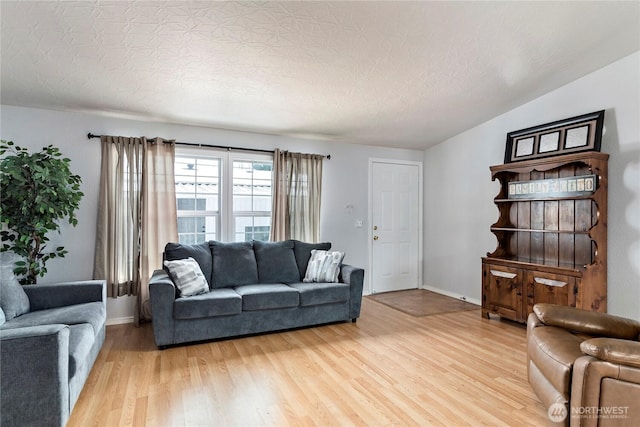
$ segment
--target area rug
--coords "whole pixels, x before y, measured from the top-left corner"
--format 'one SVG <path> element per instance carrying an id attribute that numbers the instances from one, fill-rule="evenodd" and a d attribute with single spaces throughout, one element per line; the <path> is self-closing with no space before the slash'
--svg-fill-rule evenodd
<path id="1" fill-rule="evenodd" d="M 397 310 L 415 317 L 420 317 L 439 314 L 480 309 L 480 306 L 430 291 L 421 289 L 412 289 L 410 290 L 398 291 L 376 294 L 364 297 L 383 304 Z"/>

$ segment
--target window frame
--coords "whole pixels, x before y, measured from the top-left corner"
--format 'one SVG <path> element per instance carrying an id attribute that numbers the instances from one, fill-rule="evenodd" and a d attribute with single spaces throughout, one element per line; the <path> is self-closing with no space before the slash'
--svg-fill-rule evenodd
<path id="1" fill-rule="evenodd" d="M 191 211 L 178 209 L 178 197 L 180 193 L 176 190 L 176 209 L 178 218 L 193 218 L 204 217 L 206 222 L 206 218 L 213 217 L 216 225 L 215 237 L 219 240 L 222 224 L 221 225 L 222 207 L 222 200 L 223 160 L 220 156 L 193 149 L 188 147 L 186 148 L 176 148 L 176 160 L 180 157 L 191 157 L 204 160 L 219 160 L 218 164 L 219 172 L 217 177 L 218 181 L 218 210 L 201 210 L 195 209 Z M 176 169 L 173 176 L 179 176 Z M 197 198 L 195 198 L 196 204 L 193 208 L 197 208 Z M 205 241 L 207 241 L 207 234 L 205 231 Z M 197 171 L 195 176 L 197 184 Z M 196 188 L 193 192 L 197 195 Z M 197 236 L 197 230 L 194 234 Z"/>
<path id="2" fill-rule="evenodd" d="M 200 159 L 219 159 L 219 189 L 218 198 L 219 202 L 218 211 L 181 211 L 189 213 L 185 215 L 178 214 L 178 218 L 183 217 L 216 216 L 216 240 L 223 242 L 235 242 L 236 235 L 235 222 L 237 217 L 264 217 L 269 218 L 269 227 L 271 227 L 272 209 L 270 205 L 269 211 L 240 211 L 236 213 L 233 203 L 234 189 L 233 180 L 234 162 L 257 162 L 268 163 L 272 165 L 271 176 L 271 200 L 273 200 L 273 155 L 247 152 L 235 152 L 218 150 L 209 148 L 190 147 L 178 146 L 176 150 L 176 158 L 183 157 L 192 157 Z M 176 205 L 178 198 L 178 192 L 176 192 Z M 208 212 L 212 214 L 202 215 Z M 269 213 L 263 216 L 262 213 Z"/>

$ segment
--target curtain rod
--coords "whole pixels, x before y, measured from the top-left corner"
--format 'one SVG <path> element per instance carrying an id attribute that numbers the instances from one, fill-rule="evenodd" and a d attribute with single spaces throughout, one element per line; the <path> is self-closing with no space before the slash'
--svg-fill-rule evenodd
<path id="1" fill-rule="evenodd" d="M 272 154 L 275 152 L 272 150 L 252 149 L 250 148 L 237 147 L 225 146 L 208 144 L 192 143 L 184 142 L 168 141 L 164 141 L 167 143 L 172 142 L 176 145 L 197 147 L 212 148 L 224 149 L 228 151 L 234 150 L 241 151 L 257 152 L 264 153 L 268 153 Z M 90 132 L 86 135 L 88 139 L 99 138 L 103 135 L 96 135 Z M 155 142 L 155 138 L 148 138 L 147 141 Z M 331 155 L 326 155 L 325 158 L 329 160 L 331 159 Z"/>

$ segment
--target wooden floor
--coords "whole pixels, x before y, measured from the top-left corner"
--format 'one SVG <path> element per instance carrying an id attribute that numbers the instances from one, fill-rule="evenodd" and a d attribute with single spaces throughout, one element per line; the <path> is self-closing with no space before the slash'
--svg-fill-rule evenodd
<path id="1" fill-rule="evenodd" d="M 492 426 L 550 426 L 546 413 L 526 381 L 525 326 L 497 319 L 482 319 L 479 310 L 420 317 L 412 317 L 365 297 L 361 316 L 357 323 L 343 323 L 286 332 L 158 350 L 154 344 L 150 324 L 137 329 L 132 325 L 108 326 L 106 341 L 71 416 L 68 427 L 107 426 L 277 426 L 295 425 L 324 426 L 429 426 L 487 425 Z"/>

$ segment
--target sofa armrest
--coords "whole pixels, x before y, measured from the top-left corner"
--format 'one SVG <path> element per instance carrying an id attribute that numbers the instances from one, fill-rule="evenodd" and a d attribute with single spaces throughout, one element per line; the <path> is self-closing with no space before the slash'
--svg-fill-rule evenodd
<path id="1" fill-rule="evenodd" d="M 103 302 L 106 306 L 106 282 L 103 280 L 90 280 L 86 281 L 69 282 L 50 284 L 28 285 L 22 286 L 29 299 L 31 311 L 47 309 L 73 305 L 91 302 Z"/>
<path id="2" fill-rule="evenodd" d="M 533 330 L 538 327 L 544 326 L 544 323 L 539 319 L 535 313 L 530 313 L 527 319 L 527 328 L 526 333 L 527 343 L 529 340 Z"/>
<path id="3" fill-rule="evenodd" d="M 355 267 L 343 263 L 340 268 L 340 282 L 350 285 L 350 312 L 349 317 L 354 321 L 359 317 L 361 309 L 364 278 L 364 269 Z"/>
<path id="4" fill-rule="evenodd" d="M 601 410 L 609 410 L 618 408 L 618 413 L 613 415 L 619 415 L 619 419 L 603 420 L 606 421 L 621 421 L 621 425 L 634 425 L 632 420 L 640 419 L 640 408 L 637 404 L 640 394 L 637 389 L 640 384 L 640 369 L 604 360 L 588 355 L 575 359 L 572 375 L 570 402 L 571 426 L 581 427 L 601 425 L 597 416 Z M 585 408 L 590 409 L 591 413 L 584 413 Z"/>
<path id="5" fill-rule="evenodd" d="M 572 307 L 543 303 L 539 303 L 534 305 L 533 311 L 537 316 L 545 325 L 558 327 L 577 332 L 583 333 L 594 336 L 601 336 L 615 338 L 636 340 L 640 334 L 640 323 L 634 320 L 611 315 L 609 314 L 582 310 Z"/>
<path id="6" fill-rule="evenodd" d="M 174 329 L 173 308 L 176 297 L 176 287 L 166 271 L 160 269 L 154 271 L 150 279 L 149 284 L 150 303 L 152 320 L 152 327 L 153 327 L 156 345 L 160 347 L 174 343 Z"/>
<path id="7" fill-rule="evenodd" d="M 582 352 L 598 359 L 616 364 L 631 366 L 636 368 L 640 368 L 640 342 L 635 341 L 607 338 L 593 338 L 582 342 L 580 346 Z"/>
<path id="8" fill-rule="evenodd" d="M 57 425 L 64 426 L 69 416 L 69 379 L 68 375 L 69 357 L 69 327 L 65 325 L 53 324 L 52 325 L 38 326 L 0 330 L 0 357 L 2 361 L 2 368 L 0 372 L 0 420 L 3 425 Z"/>

